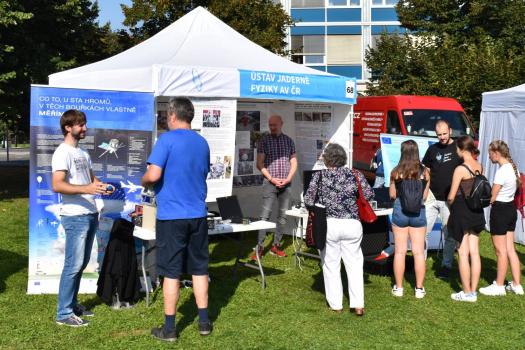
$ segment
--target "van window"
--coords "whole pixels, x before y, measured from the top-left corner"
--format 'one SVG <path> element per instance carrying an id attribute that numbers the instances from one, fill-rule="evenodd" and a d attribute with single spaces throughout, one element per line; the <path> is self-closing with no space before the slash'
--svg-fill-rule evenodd
<path id="1" fill-rule="evenodd" d="M 400 134 L 402 133 L 401 126 L 400 124 L 398 115 L 396 111 L 391 110 L 387 112 L 387 116 L 386 133 L 395 134 Z"/>
<path id="2" fill-rule="evenodd" d="M 436 136 L 435 129 L 435 125 L 438 120 L 446 120 L 449 124 L 452 130 L 452 137 L 457 137 L 463 135 L 469 135 L 475 137 L 474 132 L 470 126 L 464 113 L 459 111 L 441 110 L 403 110 L 403 119 L 408 135 Z"/>

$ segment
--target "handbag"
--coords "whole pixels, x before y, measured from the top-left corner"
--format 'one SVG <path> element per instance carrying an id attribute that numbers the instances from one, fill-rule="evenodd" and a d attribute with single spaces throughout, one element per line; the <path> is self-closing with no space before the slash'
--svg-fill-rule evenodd
<path id="1" fill-rule="evenodd" d="M 358 208 L 360 220 L 365 223 L 371 223 L 376 221 L 377 217 L 374 211 L 369 202 L 368 202 L 363 194 L 361 185 L 356 171 L 352 169 L 352 171 L 356 180 L 357 185 L 358 189 L 358 196 L 356 201 Z"/>
<path id="2" fill-rule="evenodd" d="M 308 217 L 306 229 L 306 234 L 305 239 L 307 247 L 314 248 L 321 250 L 325 248 L 326 240 L 327 227 L 326 212 L 326 207 L 318 202 L 320 187 L 322 183 L 322 172 L 321 170 L 317 186 L 316 197 L 315 195 L 314 205 L 308 208 Z"/>

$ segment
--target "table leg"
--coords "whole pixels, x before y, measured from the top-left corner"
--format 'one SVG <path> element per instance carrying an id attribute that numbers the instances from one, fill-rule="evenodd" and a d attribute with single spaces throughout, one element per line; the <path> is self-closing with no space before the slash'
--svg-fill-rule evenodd
<path id="1" fill-rule="evenodd" d="M 266 286 L 265 280 L 265 276 L 263 268 L 261 263 L 258 246 L 256 246 L 255 252 L 256 254 L 256 258 L 259 270 L 261 275 L 262 281 L 262 289 L 264 290 Z"/>
<path id="2" fill-rule="evenodd" d="M 142 252 L 141 256 L 142 270 L 146 292 L 146 306 L 149 307 L 149 293 L 150 295 L 149 287 L 147 282 L 147 278 L 145 266 L 145 243 L 142 239 Z"/>

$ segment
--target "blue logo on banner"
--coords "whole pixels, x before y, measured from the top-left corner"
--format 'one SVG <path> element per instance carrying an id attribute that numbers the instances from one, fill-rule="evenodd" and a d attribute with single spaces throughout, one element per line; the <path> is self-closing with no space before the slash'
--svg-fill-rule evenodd
<path id="1" fill-rule="evenodd" d="M 252 71 L 240 70 L 240 93 L 241 97 L 254 98 L 262 98 L 292 100 L 308 101 L 331 102 L 347 104 L 355 104 L 356 100 L 356 82 L 355 78 L 347 78 L 339 76 L 328 76 L 309 74 L 294 74 L 274 72 Z"/>
<path id="2" fill-rule="evenodd" d="M 383 144 L 392 144 L 392 139 L 389 137 L 382 137 L 382 139 L 381 140 Z"/>

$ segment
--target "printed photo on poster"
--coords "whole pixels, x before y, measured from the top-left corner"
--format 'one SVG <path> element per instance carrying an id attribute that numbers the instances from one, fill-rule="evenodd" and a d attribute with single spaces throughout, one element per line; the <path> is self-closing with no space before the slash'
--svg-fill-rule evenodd
<path id="1" fill-rule="evenodd" d="M 238 152 L 239 160 L 240 161 L 254 161 L 254 149 L 239 149 L 239 154 Z"/>
<path id="2" fill-rule="evenodd" d="M 210 166 L 210 171 L 207 179 L 211 180 L 218 179 L 227 179 L 231 178 L 231 173 L 232 169 L 231 165 L 232 161 L 232 156 L 216 156 L 211 158 L 214 160 Z"/>
<path id="3" fill-rule="evenodd" d="M 238 164 L 238 172 L 237 170 L 238 175 L 250 175 L 254 173 L 254 162 L 244 161 L 239 161 Z"/>
<path id="4" fill-rule="evenodd" d="M 237 131 L 260 131 L 260 123 L 261 111 L 237 111 Z"/>
<path id="5" fill-rule="evenodd" d="M 220 121 L 221 111 L 219 110 L 205 110 L 207 109 L 203 110 L 203 127 L 214 128 L 219 128 L 221 125 Z"/>

